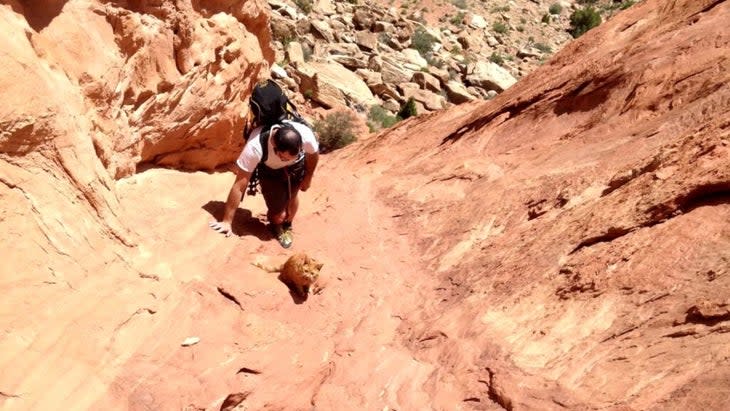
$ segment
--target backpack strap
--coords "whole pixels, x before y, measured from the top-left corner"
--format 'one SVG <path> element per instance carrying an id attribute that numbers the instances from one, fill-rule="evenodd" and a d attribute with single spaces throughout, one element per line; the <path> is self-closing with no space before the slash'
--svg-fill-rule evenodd
<path id="1" fill-rule="evenodd" d="M 264 164 L 268 158 L 268 142 L 271 131 L 272 126 L 265 128 L 265 131 L 263 128 L 259 136 L 260 142 L 262 149 L 262 156 L 260 164 Z"/>

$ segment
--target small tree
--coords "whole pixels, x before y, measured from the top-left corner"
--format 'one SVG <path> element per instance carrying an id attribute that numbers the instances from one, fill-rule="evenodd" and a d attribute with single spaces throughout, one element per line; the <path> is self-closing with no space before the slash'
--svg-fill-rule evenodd
<path id="1" fill-rule="evenodd" d="M 548 45 L 544 43 L 536 43 L 535 42 L 534 47 L 543 53 L 551 53 L 552 51 L 551 47 Z"/>
<path id="2" fill-rule="evenodd" d="M 553 3 L 549 8 L 549 13 L 553 15 L 557 15 L 561 14 L 563 8 L 562 7 L 559 3 Z"/>
<path id="3" fill-rule="evenodd" d="M 304 14 L 308 14 L 312 11 L 313 7 L 312 0 L 294 0 L 294 1 L 298 8 L 304 12 Z"/>
<path id="4" fill-rule="evenodd" d="M 368 119 L 367 123 L 369 128 L 371 132 L 379 130 L 383 128 L 388 128 L 392 126 L 402 119 L 397 117 L 390 114 L 386 109 L 379 105 L 374 105 L 370 107 L 368 115 Z"/>
<path id="5" fill-rule="evenodd" d="M 501 22 L 494 22 L 493 25 L 493 31 L 497 32 L 495 33 L 503 34 L 507 32 L 509 30 L 508 29 L 507 25 Z"/>
<path id="6" fill-rule="evenodd" d="M 438 41 L 435 37 L 426 31 L 423 27 L 419 26 L 415 30 L 413 35 L 411 39 L 411 47 L 415 49 L 424 57 L 430 54 L 433 49 L 433 45 Z"/>
<path id="7" fill-rule="evenodd" d="M 593 28 L 601 24 L 602 20 L 598 12 L 592 7 L 589 6 L 583 9 L 577 10 L 571 14 L 570 18 L 571 28 L 569 32 L 574 38 L 578 38 L 583 34 Z"/>
<path id="8" fill-rule="evenodd" d="M 402 105 L 400 110 L 398 113 L 398 117 L 405 119 L 417 115 L 417 110 L 414 98 L 410 97 L 405 104 Z"/>
<path id="9" fill-rule="evenodd" d="M 336 111 L 325 116 L 323 120 L 315 122 L 314 128 L 319 138 L 320 152 L 325 153 L 347 146 L 357 140 L 354 132 L 354 120 L 352 112 Z"/>

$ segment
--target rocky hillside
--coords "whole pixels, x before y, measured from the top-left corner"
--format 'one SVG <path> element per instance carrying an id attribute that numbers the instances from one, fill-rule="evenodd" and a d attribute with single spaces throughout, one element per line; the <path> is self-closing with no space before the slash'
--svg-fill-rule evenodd
<path id="1" fill-rule="evenodd" d="M 573 3 L 565 1 L 544 5 L 540 1 L 480 2 L 473 1 L 433 2 L 370 2 L 319 0 L 269 0 L 272 11 L 271 25 L 276 53 L 276 62 L 271 74 L 286 84 L 295 100 L 303 105 L 307 99 L 315 105 L 327 108 L 346 106 L 366 115 L 377 105 L 376 113 L 370 115 L 372 126 L 385 116 L 395 116 L 410 98 L 415 100 L 417 112 L 422 114 L 476 99 L 490 99 L 542 64 L 574 37 L 569 34 L 571 13 L 593 5 L 607 18 L 615 11 L 630 6 L 633 2 L 598 4 L 594 2 Z"/>

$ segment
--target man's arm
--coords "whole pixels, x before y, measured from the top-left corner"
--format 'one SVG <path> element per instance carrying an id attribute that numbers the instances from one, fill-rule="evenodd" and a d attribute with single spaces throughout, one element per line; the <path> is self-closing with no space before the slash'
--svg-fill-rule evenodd
<path id="1" fill-rule="evenodd" d="M 219 222 L 211 222 L 210 225 L 213 229 L 229 237 L 231 233 L 231 225 L 236 211 L 242 200 L 249 182 L 252 172 L 247 172 L 237 167 L 235 169 L 236 178 L 229 192 L 225 206 L 222 220 Z"/>
<path id="2" fill-rule="evenodd" d="M 310 154 L 305 154 L 305 161 L 306 173 L 300 187 L 300 191 L 307 191 L 311 185 L 311 181 L 318 163 L 319 154 L 315 152 L 316 153 Z"/>

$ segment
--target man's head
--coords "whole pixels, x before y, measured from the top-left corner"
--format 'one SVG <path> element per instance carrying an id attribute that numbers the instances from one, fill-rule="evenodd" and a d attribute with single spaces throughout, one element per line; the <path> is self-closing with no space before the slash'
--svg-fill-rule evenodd
<path id="1" fill-rule="evenodd" d="M 276 154 L 284 160 L 290 160 L 298 157 L 302 147 L 302 141 L 301 136 L 298 131 L 289 125 L 283 125 L 275 130 L 273 137 L 273 144 Z M 289 157 L 284 159 L 283 156 Z"/>

